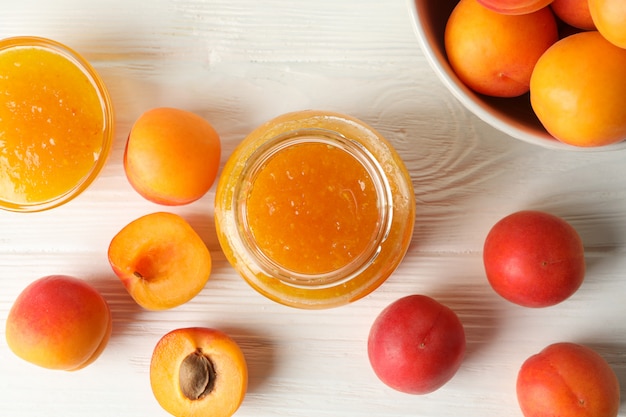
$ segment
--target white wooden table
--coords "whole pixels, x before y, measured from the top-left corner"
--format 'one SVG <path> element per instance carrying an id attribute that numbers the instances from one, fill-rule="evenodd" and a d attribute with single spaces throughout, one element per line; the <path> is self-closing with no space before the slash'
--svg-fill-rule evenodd
<path id="1" fill-rule="evenodd" d="M 471 115 L 445 90 L 421 54 L 413 32 L 405 0 L 260 0 L 55 0 L 6 0 L 0 14 L 0 36 L 35 35 L 56 39 L 83 53 L 103 76 L 115 103 L 117 128 L 113 152 L 100 177 L 83 195 L 63 207 L 36 214 L 0 213 L 0 415 L 8 417 L 120 417 L 167 416 L 150 393 L 148 366 L 153 346 L 162 335 L 174 328 L 199 325 L 224 329 L 239 342 L 248 360 L 251 383 L 237 417 L 312 417 L 369 416 L 478 417 L 521 416 L 515 397 L 515 377 L 523 359 L 555 341 L 573 341 L 592 345 L 608 360 L 626 387 L 626 153 L 560 152 L 544 149 L 506 137 Z M 173 106 L 195 111 L 210 120 L 223 140 L 222 164 L 239 141 L 257 125 L 282 113 L 309 108 L 338 111 L 358 117 L 381 131 L 397 148 L 410 170 L 417 198 L 417 219 L 412 246 L 397 272 L 378 291 L 351 305 L 330 310 L 304 311 L 278 305 L 257 294 L 234 272 L 219 249 L 213 219 L 214 187 L 200 202 L 170 210 L 186 216 L 203 237 L 214 256 L 214 272 L 204 291 L 188 304 L 167 312 L 147 312 L 137 307 L 110 269 L 105 252 L 112 237 L 124 225 L 143 214 L 164 209 L 140 198 L 129 186 L 122 167 L 123 146 L 132 122 L 144 111 L 155 106 Z M 493 223 L 513 211 L 530 208 L 544 210 L 564 217 L 576 227 L 584 241 L 589 265 L 585 283 L 573 297 L 558 306 L 537 310 L 519 308 L 499 298 L 487 284 L 480 256 L 484 237 Z M 30 281 L 55 272 L 86 278 L 107 297 L 113 312 L 114 328 L 109 345 L 97 362 L 78 372 L 47 371 L 22 361 L 9 352 L 4 336 L 6 317 L 14 299 Z M 367 361 L 366 341 L 371 322 L 387 304 L 411 292 L 429 295 L 455 309 L 466 328 L 468 345 L 465 363 L 452 381 L 431 395 L 412 396 L 393 391 L 377 380 Z"/>

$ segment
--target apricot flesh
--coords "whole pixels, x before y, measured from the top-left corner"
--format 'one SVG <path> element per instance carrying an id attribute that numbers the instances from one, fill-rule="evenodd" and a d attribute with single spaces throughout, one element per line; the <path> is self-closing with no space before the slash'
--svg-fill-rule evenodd
<path id="1" fill-rule="evenodd" d="M 562 342 L 553 344 L 527 359 L 520 368 L 517 379 L 516 388 L 519 405 L 525 417 L 563 416 L 574 417 L 617 417 L 620 404 L 620 388 L 617 376 L 605 359 L 591 348 L 573 343 Z"/>
<path id="2" fill-rule="evenodd" d="M 175 416 L 198 417 L 203 416 L 228 417 L 235 413 L 242 403 L 246 393 L 248 380 L 248 372 L 245 357 L 238 344 L 229 336 L 220 330 L 200 327 L 174 329 L 162 337 L 158 342 L 153 352 L 150 365 L 150 380 L 153 394 L 163 409 Z"/>
<path id="3" fill-rule="evenodd" d="M 619 48 L 608 41 L 597 31 L 589 31 L 570 35 L 560 40 L 547 50 L 537 63 L 531 78 L 530 91 L 530 99 L 533 110 L 548 132 L 557 139 L 574 146 L 587 147 L 602 146 L 620 142 L 626 138 L 626 107 L 623 102 L 626 95 L 626 78 L 623 73 L 626 66 L 626 49 Z"/>
<path id="4" fill-rule="evenodd" d="M 476 0 L 461 0 L 455 7 L 446 24 L 444 39 L 448 61 L 457 76 L 467 87 L 480 94 L 497 97 L 517 97 L 528 92 L 533 69 L 538 59 L 558 38 L 557 24 L 553 13 L 547 8 L 523 15 L 505 15 L 486 8 Z"/>
<path id="5" fill-rule="evenodd" d="M 139 117 L 131 129 L 127 142 L 124 155 L 124 166 L 126 175 L 130 183 L 137 192 L 148 200 L 162 205 L 175 206 L 188 204 L 201 198 L 211 187 L 216 179 L 221 155 L 221 145 L 219 135 L 208 121 L 194 113 L 179 109 L 163 107 L 148 110 Z"/>
<path id="6" fill-rule="evenodd" d="M 131 296 L 139 305 L 150 310 L 160 310 L 169 309 L 185 303 L 193 298 L 203 289 L 211 274 L 212 263 L 211 254 L 203 240 L 186 220 L 177 214 L 165 212 L 155 212 L 141 217 L 131 222 L 121 229 L 111 240 L 108 251 L 108 257 L 112 268 Z"/>
<path id="7" fill-rule="evenodd" d="M 95 361 L 105 349 L 112 331 L 112 319 L 110 310 L 106 301 L 98 291 L 86 282 L 77 278 L 63 275 L 52 275 L 35 280 L 23 290 L 13 304 L 6 321 L 6 338 L 8 345 L 15 355 L 28 362 L 49 369 L 73 371 L 83 368 Z"/>

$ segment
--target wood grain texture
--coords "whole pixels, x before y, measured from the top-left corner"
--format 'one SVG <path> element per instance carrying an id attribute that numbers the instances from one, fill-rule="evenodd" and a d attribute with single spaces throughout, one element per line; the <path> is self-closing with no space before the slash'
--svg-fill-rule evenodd
<path id="1" fill-rule="evenodd" d="M 440 84 L 417 46 L 405 1 L 197 0 L 115 0 L 96 2 L 23 0 L 7 2 L 0 16 L 0 38 L 25 34 L 49 37 L 70 45 L 88 58 L 104 78 L 116 108 L 116 136 L 112 154 L 99 179 L 79 198 L 52 211 L 25 215 L 0 211 L 0 415 L 16 417 L 118 417 L 167 416 L 151 395 L 148 376 L 149 357 L 158 339 L 173 328 L 196 325 L 218 327 L 230 333 L 241 345 L 249 362 L 251 387 L 237 417 L 285 416 L 302 417 L 374 416 L 475 417 L 521 416 L 513 389 L 520 362 L 549 343 L 565 340 L 591 344 L 610 362 L 626 388 L 626 278 L 626 153 L 557 153 L 508 138 L 469 114 Z M 144 201 L 128 186 L 121 163 L 125 140 L 133 122 L 143 111 L 156 106 L 178 106 L 202 114 L 216 127 L 223 141 L 222 163 L 249 131 L 270 118 L 289 111 L 311 108 L 339 111 L 361 118 L 384 134 L 393 143 L 409 168 L 417 199 L 417 220 L 411 248 L 395 274 L 377 291 L 352 305 L 325 311 L 302 311 L 281 306 L 258 295 L 239 278 L 220 252 L 213 222 L 214 189 L 198 202 L 171 210 L 185 216 L 199 232 L 214 255 L 214 272 L 203 293 L 187 304 L 168 312 L 147 312 L 138 308 L 112 273 L 105 255 L 109 241 L 120 228 L 138 216 L 164 208 Z M 10 352 L 3 337 L 6 318 L 14 298 L 31 280 L 52 273 L 72 274 L 89 280 L 105 295 L 113 310 L 114 330 L 110 344 L 96 364 L 75 373 L 49 372 L 22 362 Z M 485 281 L 481 258 L 482 244 L 488 229 L 502 216 L 526 208 L 542 209 L 564 217 L 576 227 L 584 240 L 589 268 L 584 285 L 570 300 L 551 308 L 534 310 L 513 306 L 496 296 Z M 377 380 L 367 362 L 366 341 L 371 322 L 388 303 L 411 292 L 431 295 L 456 310 L 467 330 L 468 356 L 456 377 L 437 392 L 426 396 L 410 396 L 392 391 Z"/>

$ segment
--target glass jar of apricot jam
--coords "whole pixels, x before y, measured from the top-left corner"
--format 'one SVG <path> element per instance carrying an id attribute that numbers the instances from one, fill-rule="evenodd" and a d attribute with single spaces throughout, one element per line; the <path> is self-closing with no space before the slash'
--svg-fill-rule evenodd
<path id="1" fill-rule="evenodd" d="M 16 37 L 0 40 L 0 208 L 22 212 L 39 211 L 58 206 L 74 198 L 90 185 L 99 173 L 109 154 L 113 136 L 113 111 L 110 98 L 103 82 L 91 65 L 80 55 L 66 46 L 55 41 L 36 37 Z"/>
<path id="2" fill-rule="evenodd" d="M 330 112 L 302 111 L 282 115 L 260 126 L 246 137 L 234 151 L 225 166 L 217 186 L 215 208 L 215 218 L 218 237 L 227 259 L 245 280 L 256 290 L 270 299 L 292 307 L 314 309 L 336 307 L 360 299 L 380 286 L 398 266 L 407 251 L 413 232 L 415 212 L 415 198 L 410 177 L 402 161 L 389 142 L 371 127 L 352 117 Z"/>

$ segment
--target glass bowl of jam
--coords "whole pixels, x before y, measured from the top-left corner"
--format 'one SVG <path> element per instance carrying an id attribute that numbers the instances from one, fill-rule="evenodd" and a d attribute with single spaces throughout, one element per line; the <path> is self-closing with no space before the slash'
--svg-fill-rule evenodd
<path id="1" fill-rule="evenodd" d="M 0 40 L 0 208 L 12 211 L 27 212 L 46 210 L 63 204 L 77 196 L 89 186 L 100 172 L 110 152 L 113 138 L 113 110 L 110 98 L 103 81 L 90 64 L 79 54 L 63 44 L 49 39 L 36 37 L 14 37 Z"/>

